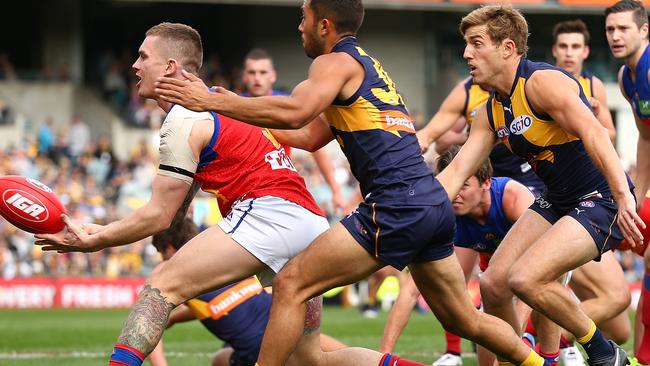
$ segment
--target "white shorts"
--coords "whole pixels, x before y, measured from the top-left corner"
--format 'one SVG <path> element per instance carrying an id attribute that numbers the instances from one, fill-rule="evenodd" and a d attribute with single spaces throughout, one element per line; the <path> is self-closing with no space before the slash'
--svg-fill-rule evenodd
<path id="1" fill-rule="evenodd" d="M 269 196 L 245 200 L 234 204 L 231 211 L 218 225 L 239 244 L 270 268 L 275 273 L 263 273 L 258 275 L 264 285 L 268 285 L 274 274 L 280 271 L 289 260 L 305 249 L 319 235 L 329 228 L 329 222 L 323 217 L 315 214 L 300 205 L 280 198 Z"/>

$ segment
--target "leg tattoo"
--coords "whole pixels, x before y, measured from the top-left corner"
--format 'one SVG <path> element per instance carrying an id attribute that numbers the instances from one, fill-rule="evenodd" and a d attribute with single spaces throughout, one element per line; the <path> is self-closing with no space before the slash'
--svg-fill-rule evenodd
<path id="1" fill-rule="evenodd" d="M 148 283 L 140 293 L 138 300 L 126 320 L 121 333 L 118 339 L 118 344 L 125 344 L 143 352 L 146 356 L 151 352 L 158 343 L 167 324 L 170 312 L 177 306 L 169 302 L 162 296 L 159 289 L 152 288 Z"/>
<path id="2" fill-rule="evenodd" d="M 306 306 L 306 312 L 304 328 L 303 333 L 307 335 L 319 330 L 321 324 L 322 296 L 317 297 L 307 301 Z"/>

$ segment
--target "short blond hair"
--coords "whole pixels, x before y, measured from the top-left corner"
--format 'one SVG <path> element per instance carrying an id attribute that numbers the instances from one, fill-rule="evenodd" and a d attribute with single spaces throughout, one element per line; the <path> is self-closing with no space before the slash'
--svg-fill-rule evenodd
<path id="1" fill-rule="evenodd" d="M 527 41 L 529 35 L 527 22 L 521 12 L 510 5 L 489 5 L 474 10 L 462 18 L 460 25 L 460 31 L 463 36 L 470 27 L 486 25 L 488 35 L 491 39 L 493 43 L 500 43 L 506 39 L 510 39 L 515 43 L 518 54 L 525 56 L 528 50 Z"/>
<path id="2" fill-rule="evenodd" d="M 146 32 L 146 36 L 155 36 L 159 37 L 167 43 L 167 50 L 171 57 L 178 59 L 186 70 L 193 73 L 197 73 L 202 64 L 203 56 L 202 42 L 199 33 L 193 28 L 187 25 L 179 23 L 172 23 L 164 22 L 152 27 Z"/>

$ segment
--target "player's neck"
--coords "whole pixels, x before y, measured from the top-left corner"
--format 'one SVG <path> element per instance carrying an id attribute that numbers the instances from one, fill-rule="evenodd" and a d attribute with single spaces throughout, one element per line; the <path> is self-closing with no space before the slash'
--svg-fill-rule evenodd
<path id="1" fill-rule="evenodd" d="M 632 72 L 632 76 L 636 74 L 636 67 L 638 63 L 643 55 L 648 45 L 648 40 L 644 40 L 637 51 L 625 59 L 625 64 L 629 67 L 631 72 Z"/>
<path id="2" fill-rule="evenodd" d="M 503 71 L 496 76 L 494 84 L 490 85 L 500 96 L 505 97 L 509 97 L 512 90 L 514 84 L 517 80 L 515 79 L 517 72 L 522 56 L 518 56 L 508 61 L 510 64 L 503 68 Z"/>
<path id="3" fill-rule="evenodd" d="M 581 77 L 582 73 L 582 68 L 579 68 L 579 69 L 572 73 L 572 76 L 577 79 Z"/>
<path id="4" fill-rule="evenodd" d="M 170 109 L 172 108 L 172 104 L 168 102 L 163 101 L 162 99 L 158 98 L 156 101 L 158 105 L 165 113 L 169 113 Z"/>
<path id="5" fill-rule="evenodd" d="M 328 42 L 328 44 L 326 48 L 328 51 L 327 53 L 331 52 L 332 49 L 339 43 L 345 39 L 352 37 L 355 37 L 355 35 L 350 33 L 345 33 L 343 34 L 337 35 L 333 37 L 332 38 L 331 42 Z"/>

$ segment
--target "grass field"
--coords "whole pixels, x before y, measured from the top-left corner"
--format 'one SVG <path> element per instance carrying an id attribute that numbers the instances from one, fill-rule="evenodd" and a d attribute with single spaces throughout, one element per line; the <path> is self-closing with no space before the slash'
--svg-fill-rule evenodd
<path id="1" fill-rule="evenodd" d="M 35 365 L 106 365 L 109 353 L 127 314 L 126 310 L 1 310 L 0 314 L 0 365 L 22 366 Z M 164 337 L 166 354 L 171 365 L 208 365 L 212 352 L 221 347 L 221 343 L 204 329 L 197 321 L 174 326 L 165 333 Z M 364 319 L 356 309 L 343 309 L 336 307 L 327 307 L 324 316 L 323 331 L 350 345 L 378 348 L 387 313 L 382 313 L 378 319 Z M 414 313 L 409 324 L 396 349 L 396 353 L 408 358 L 430 363 L 444 350 L 442 331 L 433 315 Z M 470 353 L 471 348 L 468 344 L 464 349 Z M 472 360 L 468 360 L 468 366 L 473 366 Z"/>
<path id="2" fill-rule="evenodd" d="M 17 366 L 46 365 L 50 366 L 106 365 L 109 353 L 127 314 L 125 310 L 3 310 L 0 313 L 0 366 Z M 171 327 L 164 335 L 166 355 L 171 365 L 208 365 L 212 352 L 221 347 L 221 343 L 209 333 L 196 321 Z M 324 314 L 323 331 L 350 345 L 367 347 L 374 349 L 378 348 L 387 313 L 382 313 L 378 319 L 366 319 L 361 317 L 358 310 L 327 307 Z M 444 350 L 444 339 L 441 327 L 431 314 L 414 313 L 394 352 L 403 357 L 429 364 Z M 476 360 L 468 343 L 464 342 L 464 366 L 476 366 Z M 629 350 L 632 346 L 629 341 L 624 348 Z"/>

